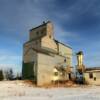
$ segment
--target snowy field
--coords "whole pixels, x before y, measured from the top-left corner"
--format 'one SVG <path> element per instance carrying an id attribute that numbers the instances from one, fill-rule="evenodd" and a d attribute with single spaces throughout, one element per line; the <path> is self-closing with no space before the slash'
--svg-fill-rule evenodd
<path id="1" fill-rule="evenodd" d="M 27 85 L 24 83 L 20 81 L 14 81 L 10 82 L 4 81 L 6 82 L 0 82 L 0 100 L 100 100 L 100 87 L 98 86 L 81 87 L 73 88 L 48 88 L 50 89 L 46 88 L 48 89 L 44 88 L 39 88 L 33 87 L 29 85 Z"/>

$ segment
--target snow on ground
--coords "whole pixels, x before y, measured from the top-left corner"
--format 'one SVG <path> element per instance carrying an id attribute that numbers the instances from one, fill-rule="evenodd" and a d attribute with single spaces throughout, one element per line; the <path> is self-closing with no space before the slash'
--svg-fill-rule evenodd
<path id="1" fill-rule="evenodd" d="M 27 85 L 21 81 L 14 81 L 8 82 L 10 81 L 3 81 L 5 82 L 0 82 L 0 100 L 100 100 L 100 86 L 90 86 L 82 87 L 84 86 L 73 88 L 46 88 L 48 89 L 44 88 L 39 88 L 28 85 Z"/>

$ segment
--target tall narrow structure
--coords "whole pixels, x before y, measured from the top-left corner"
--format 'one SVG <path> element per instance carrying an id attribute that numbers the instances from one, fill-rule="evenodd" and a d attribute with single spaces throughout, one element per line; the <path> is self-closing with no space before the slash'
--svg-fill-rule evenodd
<path id="1" fill-rule="evenodd" d="M 45 22 L 39 26 L 36 27 L 31 29 L 29 35 L 29 41 L 24 44 L 23 48 L 23 62 L 22 73 L 23 79 L 27 79 L 34 80 L 38 86 L 39 85 L 48 84 L 52 82 L 53 78 L 54 75 L 58 75 L 53 72 L 54 68 L 58 66 L 59 65 L 64 68 L 68 65 L 72 66 L 71 65 L 72 61 L 72 48 L 54 39 L 54 37 L 53 24 L 49 21 L 47 22 Z M 62 79 L 62 80 L 66 79 L 66 80 L 68 79 L 67 74 L 65 76 L 65 74 L 60 77 L 57 79 Z M 64 66 L 65 61 L 66 61 L 66 65 Z M 59 69 L 58 67 L 57 69 Z"/>
<path id="2" fill-rule="evenodd" d="M 80 50 L 77 54 L 77 70 L 79 73 L 83 73 L 85 71 L 85 67 L 83 63 L 83 52 L 81 51 Z"/>

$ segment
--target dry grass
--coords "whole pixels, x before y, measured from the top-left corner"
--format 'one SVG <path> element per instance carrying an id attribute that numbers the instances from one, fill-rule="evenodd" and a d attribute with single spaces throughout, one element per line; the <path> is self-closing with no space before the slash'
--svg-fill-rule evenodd
<path id="1" fill-rule="evenodd" d="M 36 87 L 36 83 L 35 85 L 34 81 L 30 80 L 24 80 L 21 82 L 30 87 Z"/>
<path id="2" fill-rule="evenodd" d="M 50 84 L 46 84 L 39 86 L 37 86 L 33 81 L 29 80 L 25 80 L 23 81 L 22 82 L 22 83 L 29 87 L 33 87 L 46 88 L 56 88 L 61 87 L 70 88 L 68 87 L 72 88 L 75 87 L 73 88 L 82 87 L 89 87 L 89 85 L 81 85 L 74 83 L 76 82 L 71 81 L 67 81 L 63 83 L 57 83 L 59 82 Z"/>
<path id="3" fill-rule="evenodd" d="M 38 87 L 41 87 L 47 88 L 60 87 L 75 87 L 79 86 L 72 81 L 67 81 L 63 83 L 56 82 L 58 83 L 49 84 L 45 84 L 41 86 Z"/>

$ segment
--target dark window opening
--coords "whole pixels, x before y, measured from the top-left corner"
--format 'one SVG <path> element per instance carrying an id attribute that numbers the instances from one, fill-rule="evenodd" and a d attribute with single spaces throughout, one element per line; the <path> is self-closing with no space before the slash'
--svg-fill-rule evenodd
<path id="1" fill-rule="evenodd" d="M 89 77 L 90 79 L 93 78 L 93 73 L 89 73 Z"/>
<path id="2" fill-rule="evenodd" d="M 38 32 L 35 34 L 39 35 L 39 32 Z"/>
<path id="3" fill-rule="evenodd" d="M 42 30 L 41 33 L 42 34 L 45 32 Z"/>
<path id="4" fill-rule="evenodd" d="M 36 46 L 38 43 L 38 41 L 36 41 Z"/>
<path id="5" fill-rule="evenodd" d="M 49 35 L 49 38 L 51 38 L 51 35 Z"/>
<path id="6" fill-rule="evenodd" d="M 55 72 L 54 75 L 57 76 L 58 76 L 58 72 Z"/>
<path id="7" fill-rule="evenodd" d="M 96 77 L 94 77 L 94 81 L 96 81 Z"/>
<path id="8" fill-rule="evenodd" d="M 66 62 L 66 58 L 65 57 L 64 62 Z"/>
<path id="9" fill-rule="evenodd" d="M 42 29 L 41 32 L 41 34 L 44 34 L 45 33 L 45 29 Z"/>
<path id="10" fill-rule="evenodd" d="M 71 73 L 68 74 L 70 81 L 71 79 Z"/>

